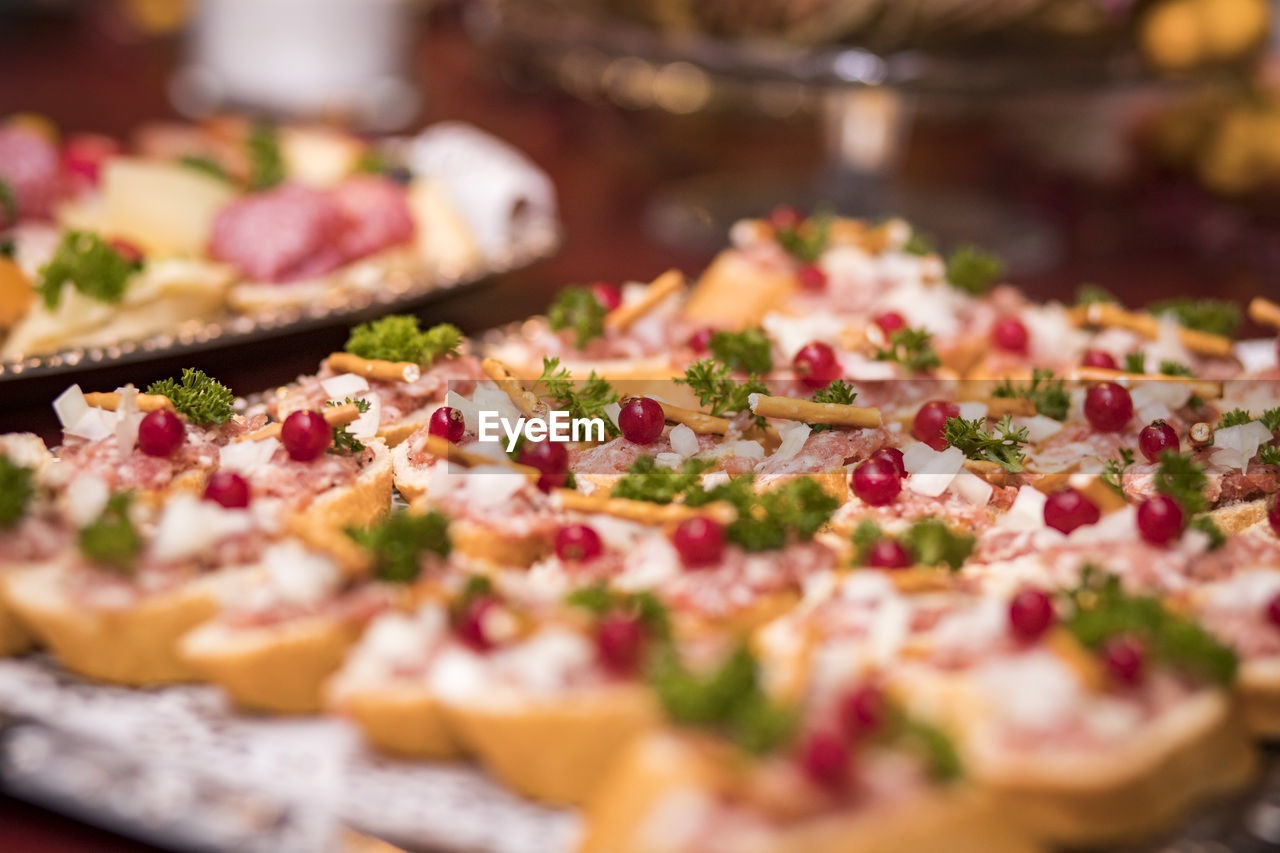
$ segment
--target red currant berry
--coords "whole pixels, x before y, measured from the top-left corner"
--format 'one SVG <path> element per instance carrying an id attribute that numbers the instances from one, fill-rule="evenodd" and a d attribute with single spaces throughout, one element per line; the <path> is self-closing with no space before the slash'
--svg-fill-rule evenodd
<path id="1" fill-rule="evenodd" d="M 997 347 L 1008 352 L 1019 353 L 1027 353 L 1029 343 L 1029 334 L 1027 329 L 1021 321 L 1014 317 L 1002 317 L 995 322 L 991 331 L 991 341 Z"/>
<path id="2" fill-rule="evenodd" d="M 875 733 L 882 725 L 886 717 L 888 709 L 886 699 L 882 690 L 876 684 L 864 684 L 847 691 L 839 701 L 838 711 L 841 728 L 847 739 L 856 739 Z"/>
<path id="3" fill-rule="evenodd" d="M 832 348 L 827 344 L 815 341 L 808 344 L 799 350 L 793 359 L 792 365 L 796 374 L 805 386 L 812 389 L 819 389 L 825 387 L 840 376 L 840 365 Z"/>
<path id="4" fill-rule="evenodd" d="M 885 335 L 890 335 L 906 326 L 906 321 L 901 313 L 895 311 L 891 311 L 880 314 L 874 318 L 875 324 L 883 331 Z"/>
<path id="5" fill-rule="evenodd" d="M 925 403 L 918 411 L 914 418 L 912 426 L 912 437 L 938 451 L 945 449 L 947 445 L 944 436 L 946 421 L 950 418 L 959 417 L 960 413 L 957 405 L 948 401 L 936 400 Z"/>
<path id="6" fill-rule="evenodd" d="M 1280 594 L 1275 594 L 1267 604 L 1265 610 L 1266 619 L 1275 627 L 1280 628 Z"/>
<path id="7" fill-rule="evenodd" d="M 905 466 L 903 453 L 900 449 L 893 447 L 883 447 L 871 454 L 869 458 L 874 459 L 881 459 L 892 464 L 897 472 L 899 477 L 904 478 L 908 475 Z"/>
<path id="8" fill-rule="evenodd" d="M 647 397 L 633 397 L 622 406 L 618 416 L 618 425 L 623 436 L 629 441 L 639 444 L 650 444 L 661 436 L 665 423 L 665 416 L 661 405 L 656 401 Z"/>
<path id="9" fill-rule="evenodd" d="M 204 499 L 215 502 L 226 508 L 244 508 L 248 506 L 250 501 L 250 490 L 248 482 L 239 474 L 229 471 L 218 471 L 211 476 L 207 484 L 203 495 Z"/>
<path id="10" fill-rule="evenodd" d="M 69 138 L 63 146 L 62 155 L 62 166 L 64 171 L 78 183 L 84 186 L 98 186 L 101 168 L 107 160 L 119 153 L 120 145 L 110 138 L 94 134 L 79 134 Z"/>
<path id="11" fill-rule="evenodd" d="M 694 352 L 699 354 L 704 353 L 709 349 L 714 330 L 710 327 L 703 327 L 693 332 L 688 341 L 688 345 Z"/>
<path id="12" fill-rule="evenodd" d="M 603 552 L 603 543 L 597 532 L 590 526 L 583 524 L 572 524 L 560 528 L 557 532 L 554 543 L 556 556 L 563 561 L 586 562 L 599 557 Z"/>
<path id="13" fill-rule="evenodd" d="M 830 791 L 840 791 L 847 785 L 849 777 L 850 752 L 847 743 L 839 733 L 819 731 L 811 734 L 802 745 L 800 757 L 802 768 L 810 780 L 820 787 Z"/>
<path id="14" fill-rule="evenodd" d="M 779 205 L 772 210 L 768 220 L 774 229 L 781 231 L 794 229 L 800 225 L 804 217 L 796 207 L 788 205 Z"/>
<path id="15" fill-rule="evenodd" d="M 563 442 L 544 441 L 527 441 L 522 445 L 518 457 L 518 463 L 532 467 L 542 473 L 537 483 L 538 488 L 544 492 L 549 492 L 553 489 L 561 487 L 567 481 L 568 459 L 568 451 Z"/>
<path id="16" fill-rule="evenodd" d="M 1171 497 L 1164 495 L 1157 495 L 1146 499 L 1137 507 L 1136 518 L 1139 533 L 1144 540 L 1155 545 L 1163 545 L 1178 537 L 1182 532 L 1184 521 L 1184 512 L 1178 503 Z"/>
<path id="17" fill-rule="evenodd" d="M 311 461 L 322 455 L 332 445 L 332 429 L 321 413 L 311 410 L 300 410 L 290 414 L 283 423 L 281 431 L 281 440 L 290 457 L 298 461 Z"/>
<path id="18" fill-rule="evenodd" d="M 604 307 L 606 311 L 611 311 L 621 306 L 623 300 L 621 288 L 616 285 L 603 282 L 596 282 L 590 286 L 592 294 L 599 304 Z"/>
<path id="19" fill-rule="evenodd" d="M 1270 503 L 1267 515 L 1268 521 L 1273 531 L 1280 537 L 1280 499 L 1273 499 Z"/>
<path id="20" fill-rule="evenodd" d="M 1100 509 L 1081 492 L 1073 488 L 1068 488 L 1049 495 L 1046 499 L 1043 512 L 1044 520 L 1046 525 L 1067 534 L 1082 526 L 1096 523 L 1100 518 Z"/>
<path id="21" fill-rule="evenodd" d="M 485 651 L 493 647 L 494 643 L 487 634 L 486 621 L 496 610 L 498 603 L 493 597 L 481 595 L 474 598 L 469 602 L 457 620 L 456 631 L 461 640 L 467 645 L 478 651 Z"/>
<path id="22" fill-rule="evenodd" d="M 804 264 L 798 269 L 797 274 L 799 285 L 804 290 L 816 292 L 826 291 L 829 276 L 816 264 Z"/>
<path id="23" fill-rule="evenodd" d="M 1136 685 L 1142 681 L 1145 668 L 1145 648 L 1141 641 L 1136 638 L 1127 636 L 1118 636 L 1106 642 L 1102 650 L 1103 662 L 1110 676 L 1117 682 L 1128 685 Z"/>
<path id="24" fill-rule="evenodd" d="M 183 442 L 185 431 L 182 423 L 176 414 L 165 409 L 157 409 L 144 416 L 139 425 L 137 438 L 139 449 L 147 455 L 157 457 L 167 457 L 179 448 Z"/>
<path id="25" fill-rule="evenodd" d="M 1084 414 L 1094 429 L 1106 432 L 1121 431 L 1133 416 L 1133 405 L 1131 396 L 1125 388 L 1113 382 L 1105 382 L 1088 388 L 1084 404 Z"/>
<path id="26" fill-rule="evenodd" d="M 1156 462 L 1163 451 L 1170 450 L 1177 452 L 1180 448 L 1180 440 L 1175 430 L 1163 421 L 1155 421 L 1142 429 L 1139 435 L 1139 448 L 1145 458 L 1150 462 Z"/>
<path id="27" fill-rule="evenodd" d="M 866 561 L 868 567 L 873 568 L 890 570 L 908 568 L 912 563 L 911 556 L 903 546 L 895 540 L 886 538 L 878 540 L 868 549 Z"/>
<path id="28" fill-rule="evenodd" d="M 882 506 L 891 502 L 901 492 L 902 482 L 893 463 L 882 458 L 869 458 L 854 469 L 851 480 L 853 490 L 859 499 L 872 506 Z"/>
<path id="29" fill-rule="evenodd" d="M 1090 349 L 1085 352 L 1082 359 L 1082 365 L 1086 367 L 1101 368 L 1113 370 L 1118 370 L 1119 366 L 1114 357 L 1106 351 L 1094 349 Z"/>
<path id="30" fill-rule="evenodd" d="M 673 530 L 672 543 L 686 568 L 698 568 L 717 564 L 721 559 L 724 547 L 724 531 L 721 525 L 715 521 L 704 517 L 695 517 L 682 522 Z"/>
<path id="31" fill-rule="evenodd" d="M 1035 641 L 1051 627 L 1055 620 L 1055 613 L 1051 599 L 1045 592 L 1039 589 L 1028 587 L 1018 592 L 1009 603 L 1009 624 L 1014 635 L 1019 639 L 1026 642 Z"/>
<path id="32" fill-rule="evenodd" d="M 465 421 L 462 411 L 453 407 L 443 406 L 436 409 L 430 417 L 428 429 L 430 435 L 437 436 L 455 444 L 461 441 L 465 433 Z"/>
<path id="33" fill-rule="evenodd" d="M 598 655 L 607 668 L 618 674 L 627 674 L 635 672 L 638 667 L 645 639 L 643 628 L 638 619 L 629 615 L 615 613 L 605 615 L 600 621 L 596 630 L 595 638 Z"/>

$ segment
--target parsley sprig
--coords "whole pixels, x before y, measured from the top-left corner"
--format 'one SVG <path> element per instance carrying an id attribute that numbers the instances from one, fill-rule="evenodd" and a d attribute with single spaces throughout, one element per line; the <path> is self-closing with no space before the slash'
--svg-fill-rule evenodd
<path id="1" fill-rule="evenodd" d="M 143 548 L 143 541 L 128 515 L 133 498 L 128 492 L 118 492 L 111 495 L 99 517 L 79 531 L 78 542 L 82 554 L 91 561 L 127 574 L 132 574 L 136 568 L 136 561 Z"/>
<path id="2" fill-rule="evenodd" d="M 945 566 L 952 571 L 958 570 L 972 553 L 976 539 L 971 535 L 954 531 L 942 519 L 932 517 L 916 520 L 904 531 L 893 539 L 907 551 L 915 564 L 927 566 Z M 871 547 L 886 535 L 875 521 L 865 518 L 852 533 L 852 540 L 856 550 L 856 559 L 859 564 L 865 564 Z"/>
<path id="3" fill-rule="evenodd" d="M 1070 404 L 1069 394 L 1065 391 L 1063 381 L 1054 379 L 1053 371 L 1046 368 L 1034 368 L 1030 383 L 1025 385 L 1015 385 L 1007 378 L 992 391 L 992 396 L 997 398 L 1026 399 L 1032 402 L 1038 414 L 1060 421 L 1066 420 Z"/>
<path id="4" fill-rule="evenodd" d="M 231 179 L 223 167 L 211 158 L 197 155 L 185 155 L 178 160 L 179 164 L 190 169 L 223 182 L 229 183 Z"/>
<path id="5" fill-rule="evenodd" d="M 580 350 L 584 349 L 590 341 L 604 336 L 604 319 L 608 312 L 605 307 L 587 287 L 570 286 L 561 290 L 548 310 L 548 320 L 552 331 L 571 330 L 574 335 L 574 346 Z"/>
<path id="6" fill-rule="evenodd" d="M 287 171 L 279 140 L 279 135 L 276 127 L 270 123 L 260 122 L 252 126 L 246 139 L 245 147 L 249 165 L 249 189 L 254 192 L 264 191 L 276 186 L 285 180 Z"/>
<path id="7" fill-rule="evenodd" d="M 1110 639 L 1120 636 L 1133 636 L 1139 639 L 1156 660 L 1225 686 L 1235 679 L 1238 660 L 1233 652 L 1194 622 L 1168 610 L 1157 598 L 1127 593 L 1123 590 L 1118 576 L 1087 566 L 1078 587 L 1067 594 L 1070 610 L 1064 625 L 1086 649 L 1099 649 Z"/>
<path id="8" fill-rule="evenodd" d="M 353 455 L 361 453 L 366 449 L 364 443 L 349 431 L 350 424 L 332 426 L 332 443 L 328 451 L 336 455 Z M 370 409 L 369 401 L 359 398 L 348 397 L 342 401 L 326 401 L 326 407 L 336 407 L 342 405 L 354 405 L 360 414 L 366 413 Z"/>
<path id="9" fill-rule="evenodd" d="M 749 328 L 739 332 L 719 331 L 712 334 L 709 343 L 709 347 L 716 360 L 727 365 L 732 369 L 754 374 L 766 374 L 773 368 L 772 349 L 771 342 L 763 330 L 759 328 Z"/>
<path id="10" fill-rule="evenodd" d="M 97 301 L 112 304 L 122 302 L 130 277 L 141 268 L 141 262 L 128 259 L 97 235 L 89 232 L 71 230 L 65 232 L 50 261 L 39 269 L 36 290 L 49 310 L 55 310 L 61 302 L 64 285 L 69 283 L 82 294 Z"/>
<path id="11" fill-rule="evenodd" d="M 618 395 L 609 382 L 591 370 L 586 380 L 580 382 L 573 380 L 568 370 L 559 367 L 560 359 L 544 357 L 542 373 L 533 386 L 537 393 L 552 398 L 558 409 L 568 412 L 572 418 L 598 418 L 604 423 L 606 436 L 612 437 L 619 434 L 619 430 L 605 411 L 605 407 L 618 401 Z"/>
<path id="12" fill-rule="evenodd" d="M 377 579 L 390 582 L 407 583 L 415 580 L 422 569 L 418 558 L 428 552 L 447 558 L 451 549 L 447 518 L 436 511 L 421 515 L 402 510 L 394 512 L 378 523 L 366 529 L 348 528 L 346 532 L 351 539 L 370 552 L 373 559 L 372 574 Z"/>
<path id="13" fill-rule="evenodd" d="M 0 455 L 0 528 L 9 529 L 14 527 L 22 517 L 35 491 L 32 470 L 14 463 L 6 456 Z"/>
<path id="14" fill-rule="evenodd" d="M 748 399 L 751 393 L 767 394 L 768 390 L 758 376 L 752 375 L 743 380 L 733 379 L 729 366 L 708 359 L 695 362 L 686 369 L 685 377 L 672 380 L 678 384 L 684 384 L 691 388 L 703 406 L 709 407 L 710 412 L 714 417 L 748 410 Z M 767 423 L 764 418 L 757 416 L 754 423 L 762 427 Z"/>
<path id="15" fill-rule="evenodd" d="M 924 372 L 937 368 L 941 362 L 932 344 L 932 335 L 926 329 L 905 327 L 891 332 L 886 347 L 878 348 L 874 354 L 875 360 L 897 363 L 911 373 Z"/>
<path id="16" fill-rule="evenodd" d="M 1225 412 L 1221 416 L 1218 428 L 1226 428 L 1246 424 L 1256 420 L 1264 424 L 1270 431 L 1275 432 L 1280 426 L 1280 407 L 1265 410 L 1261 416 L 1255 418 L 1252 414 L 1245 410 L 1238 408 Z"/>
<path id="17" fill-rule="evenodd" d="M 823 388 L 815 391 L 812 396 L 813 401 L 819 403 L 828 403 L 842 405 L 851 405 L 855 400 L 857 393 L 850 384 L 840 378 L 833 381 Z M 810 424 L 812 434 L 833 429 L 831 424 Z"/>
<path id="18" fill-rule="evenodd" d="M 1230 302 L 1212 299 L 1182 299 L 1165 300 L 1154 304 L 1149 308 L 1154 315 L 1170 314 L 1184 327 L 1230 338 L 1234 337 L 1242 321 L 1242 315 L 1239 307 Z"/>
<path id="19" fill-rule="evenodd" d="M 791 227 L 777 228 L 776 239 L 780 247 L 797 260 L 806 263 L 815 263 L 827 246 L 832 217 L 828 214 L 818 214 L 808 218 Z"/>
<path id="20" fill-rule="evenodd" d="M 1140 351 L 1135 351 L 1125 355 L 1123 370 L 1126 372 L 1136 374 L 1146 374 L 1145 358 L 1145 354 Z"/>
<path id="21" fill-rule="evenodd" d="M 944 430 L 944 438 L 948 444 L 958 448 L 970 459 L 993 462 L 1011 473 L 1022 472 L 1025 461 L 1024 446 L 1028 443 L 1029 435 L 1027 427 L 1013 427 L 1011 415 L 1006 414 L 994 427 L 994 431 L 987 431 L 984 417 L 968 420 L 959 417 L 948 418 Z"/>
<path id="22" fill-rule="evenodd" d="M 1280 466 L 1280 447 L 1274 446 L 1267 446 L 1259 449 L 1258 457 L 1261 464 L 1265 465 Z"/>
<path id="23" fill-rule="evenodd" d="M 425 331 L 421 329 L 418 319 L 411 315 L 390 315 L 377 320 L 359 325 L 352 329 L 344 348 L 346 352 L 368 359 L 415 363 L 425 367 L 441 357 L 455 354 L 462 341 L 462 332 L 456 327 L 447 323 L 439 324 Z"/>
<path id="24" fill-rule="evenodd" d="M 147 387 L 146 394 L 163 395 L 169 399 L 177 411 L 183 414 L 194 424 L 201 425 L 222 424 L 232 417 L 234 409 L 234 395 L 229 389 L 200 370 L 192 368 L 184 368 L 179 379 L 167 378 L 153 383 Z"/>
<path id="25" fill-rule="evenodd" d="M 670 622 L 667 609 L 653 593 L 648 591 L 632 592 L 621 592 L 613 590 L 606 583 L 602 582 L 573 592 L 566 597 L 567 604 L 587 611 L 598 619 L 613 613 L 622 613 L 636 615 L 645 630 L 647 637 L 652 640 L 667 640 L 670 632 Z"/>
<path id="26" fill-rule="evenodd" d="M 973 296 L 980 296 L 986 293 L 998 279 L 1004 275 L 1005 265 L 998 256 L 972 245 L 964 245 L 956 249 L 947 260 L 945 276 L 950 285 Z"/>
<path id="27" fill-rule="evenodd" d="M 1190 454 L 1181 454 L 1171 450 L 1165 450 L 1159 455 L 1157 469 L 1155 475 L 1155 487 L 1158 492 L 1174 499 L 1188 516 L 1208 510 L 1208 501 L 1204 493 L 1208 480 L 1203 468 L 1195 462 Z"/>
<path id="28" fill-rule="evenodd" d="M 627 473 L 619 479 L 611 491 L 611 496 L 660 504 L 668 504 L 697 485 L 703 473 L 714 465 L 713 461 L 693 458 L 685 460 L 679 471 L 658 467 L 652 456 L 640 456 L 628 469 Z"/>
<path id="29" fill-rule="evenodd" d="M 1108 460 L 1104 461 L 1104 469 L 1100 479 L 1121 496 L 1125 496 L 1123 485 L 1123 475 L 1125 470 L 1135 462 L 1135 454 L 1133 450 L 1124 447 L 1118 449 L 1119 459 Z"/>
<path id="30" fill-rule="evenodd" d="M 839 502 L 810 478 L 798 478 L 758 495 L 754 491 L 754 475 L 746 474 L 707 490 L 690 491 L 685 498 L 686 505 L 699 506 L 715 501 L 725 501 L 736 507 L 739 516 L 725 528 L 726 539 L 751 552 L 780 549 L 793 542 L 811 540 L 839 506 Z"/>

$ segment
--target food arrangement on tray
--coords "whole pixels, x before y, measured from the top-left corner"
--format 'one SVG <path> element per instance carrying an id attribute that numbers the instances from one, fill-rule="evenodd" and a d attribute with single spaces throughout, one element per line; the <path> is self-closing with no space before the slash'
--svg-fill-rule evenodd
<path id="1" fill-rule="evenodd" d="M 901 219 L 874 223 L 776 209 L 767 219 L 738 222 L 727 247 L 694 283 L 672 270 L 651 282 L 564 288 L 544 315 L 469 341 L 454 328 L 396 314 L 363 324 L 309 376 L 246 402 L 198 370 L 140 388 L 68 389 L 53 402 L 64 431 L 53 449 L 32 434 L 0 435 L 0 630 L 6 655 L 42 648 L 74 675 L 123 686 L 212 683 L 245 712 L 339 715 L 375 750 L 419 762 L 473 760 L 514 793 L 583 810 L 582 851 L 1021 850 L 1133 843 L 1170 828 L 1201 804 L 1250 784 L 1258 741 L 1280 732 L 1280 351 L 1275 337 L 1235 340 L 1243 312 L 1225 302 L 1174 300 L 1134 310 L 1091 288 L 1073 305 L 1034 302 L 1002 281 L 999 260 L 971 246 L 942 257 Z M 1280 305 L 1259 297 L 1247 309 L 1257 324 L 1280 330 Z M 554 440 L 556 412 L 588 431 L 572 441 Z"/>
<path id="2" fill-rule="evenodd" d="M 280 126 L 224 117 L 200 125 L 156 124 L 140 128 L 130 151 L 107 137 L 74 134 L 63 141 L 44 119 L 17 115 L 0 127 L 0 357 L 14 374 L 66 351 L 142 345 L 161 350 L 187 329 L 206 338 L 227 330 L 277 329 L 298 318 L 367 307 L 374 300 L 419 296 L 458 280 L 478 278 L 520 255 L 537 256 L 554 244 L 555 198 L 548 178 L 513 148 L 465 124 L 439 123 L 413 137 L 370 140 L 321 126 Z"/>

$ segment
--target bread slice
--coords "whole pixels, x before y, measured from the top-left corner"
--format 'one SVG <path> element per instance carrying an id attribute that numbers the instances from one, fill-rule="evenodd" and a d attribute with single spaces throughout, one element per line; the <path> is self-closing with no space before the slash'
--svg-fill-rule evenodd
<path id="1" fill-rule="evenodd" d="M 691 321 L 709 323 L 717 327 L 737 330 L 759 325 L 765 315 L 781 307 L 799 289 L 795 274 L 785 269 L 765 269 L 738 250 L 728 249 L 720 253 L 702 275 L 692 291 L 684 309 L 684 316 Z"/>
<path id="2" fill-rule="evenodd" d="M 1280 737 L 1280 659 L 1270 658 L 1242 662 L 1237 684 L 1244 723 L 1253 738 L 1272 740 Z"/>
<path id="3" fill-rule="evenodd" d="M 503 783 L 526 796 L 557 804 L 582 804 L 594 792 L 619 754 L 633 739 L 656 727 L 662 717 L 651 691 L 638 684 L 627 683 L 584 691 L 574 691 L 552 700 L 532 699 L 514 704 L 445 704 L 447 722 L 467 748 Z"/>
<path id="4" fill-rule="evenodd" d="M 207 622 L 183 637 L 178 646 L 179 656 L 197 676 L 222 687 L 239 706 L 252 710 L 285 713 L 314 713 L 323 709 L 323 683 L 341 664 L 351 646 L 359 639 L 363 624 L 328 616 L 315 616 L 274 625 L 239 627 L 220 621 Z"/>
<path id="5" fill-rule="evenodd" d="M 361 471 L 353 483 L 330 488 L 315 498 L 300 514 L 310 525 L 338 529 L 368 526 L 387 514 L 391 507 L 393 484 L 392 454 L 385 444 L 375 439 L 367 444 L 374 452 L 373 458 Z"/>
<path id="6" fill-rule="evenodd" d="M 433 692 L 424 685 L 407 682 L 373 685 L 354 683 L 339 673 L 325 687 L 325 706 L 353 720 L 369 744 L 381 751 L 406 758 L 427 759 L 450 759 L 461 756 L 461 748 L 448 723 L 441 704 Z"/>

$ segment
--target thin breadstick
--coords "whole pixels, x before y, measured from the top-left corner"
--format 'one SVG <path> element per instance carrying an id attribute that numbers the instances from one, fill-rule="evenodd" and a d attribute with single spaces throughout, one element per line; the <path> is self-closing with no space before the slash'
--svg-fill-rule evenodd
<path id="1" fill-rule="evenodd" d="M 528 390 L 516 379 L 502 362 L 492 358 L 485 358 L 482 363 L 482 368 L 486 374 L 511 400 L 518 410 L 527 418 L 540 417 L 546 408 L 535 394 Z"/>
<path id="2" fill-rule="evenodd" d="M 512 461 L 503 454 L 502 458 L 492 457 L 464 449 L 440 436 L 429 434 L 419 445 L 421 449 L 432 455 L 466 467 L 497 466 L 509 468 L 522 474 L 534 482 L 540 478 L 541 472 L 535 468 Z"/>
<path id="3" fill-rule="evenodd" d="M 1248 317 L 1257 323 L 1275 328 L 1280 330 L 1280 305 L 1263 297 L 1254 297 L 1247 308 Z"/>
<path id="4" fill-rule="evenodd" d="M 342 352 L 333 352 L 327 359 L 329 366 L 336 371 L 355 374 L 367 378 L 391 382 L 416 382 L 421 376 L 421 368 L 417 364 L 410 362 L 396 362 L 372 359 L 365 359 L 350 353 Z"/>
<path id="5" fill-rule="evenodd" d="M 1202 449 L 1211 445 L 1214 439 L 1214 429 L 1208 422 L 1196 422 L 1189 427 L 1188 436 L 1189 442 L 1195 450 Z"/>
<path id="6" fill-rule="evenodd" d="M 621 305 L 609 312 L 604 319 L 604 324 L 607 329 L 623 331 L 666 299 L 684 288 L 684 275 L 678 270 L 673 269 L 665 272 L 648 285 L 643 295 L 635 301 Z"/>
<path id="7" fill-rule="evenodd" d="M 355 404 L 344 404 L 336 406 L 325 406 L 321 411 L 322 416 L 331 427 L 342 426 L 355 421 L 361 414 Z M 256 441 L 274 437 L 278 438 L 284 422 L 277 421 L 267 425 L 254 432 L 237 437 L 235 441 Z"/>
<path id="8" fill-rule="evenodd" d="M 1159 320 L 1151 314 L 1129 311 L 1113 303 L 1096 302 L 1070 309 L 1071 319 L 1078 325 L 1124 328 L 1150 339 L 1158 338 L 1160 325 Z M 1233 344 L 1230 338 L 1184 327 L 1179 327 L 1180 341 L 1191 351 L 1201 355 L 1226 357 L 1232 354 Z"/>
<path id="9" fill-rule="evenodd" d="M 678 503 L 658 504 L 646 501 L 610 497 L 606 494 L 585 494 L 562 488 L 556 492 L 556 498 L 563 509 L 607 515 L 644 524 L 656 524 L 676 523 L 695 517 L 706 517 L 723 524 L 731 523 L 737 516 L 736 509 L 730 504 L 718 501 L 699 507 L 693 507 Z"/>
<path id="10" fill-rule="evenodd" d="M 979 401 L 986 404 L 988 417 L 1000 418 L 1007 414 L 1014 416 L 1020 416 L 1029 417 L 1037 414 L 1034 401 L 1026 398 L 1013 398 L 991 397 Z"/>
<path id="11" fill-rule="evenodd" d="M 899 593 L 910 594 L 951 591 L 954 587 L 954 580 L 950 572 L 931 566 L 916 566 L 900 570 L 885 572 L 885 576 L 892 582 Z"/>
<path id="12" fill-rule="evenodd" d="M 1194 393 L 1206 399 L 1218 399 L 1222 393 L 1222 382 L 1198 379 L 1194 377 L 1145 374 L 1132 373 L 1108 368 L 1082 366 L 1069 369 L 1064 378 L 1069 380 L 1090 381 L 1174 382 L 1184 383 L 1190 387 Z"/>
<path id="13" fill-rule="evenodd" d="M 670 404 L 659 400 L 658 402 L 662 409 L 666 421 L 687 426 L 694 432 L 700 434 L 726 435 L 730 427 L 730 421 L 724 418 Z M 625 404 L 627 400 L 623 399 L 620 403 Z"/>
<path id="14" fill-rule="evenodd" d="M 821 403 L 795 398 L 752 393 L 748 398 L 750 408 L 753 414 L 767 417 L 857 428 L 879 427 L 882 423 L 881 412 L 876 408 L 833 403 Z"/>
<path id="15" fill-rule="evenodd" d="M 139 411 L 147 413 L 163 409 L 172 412 L 177 411 L 167 396 L 139 393 L 136 397 L 136 401 Z M 91 392 L 84 395 L 85 400 L 90 407 L 113 411 L 117 411 L 122 395 L 118 392 Z"/>
<path id="16" fill-rule="evenodd" d="M 980 477 L 993 485 L 1001 486 L 1006 483 L 1010 472 L 998 464 L 988 460 L 978 460 L 966 458 L 962 464 L 964 469 Z"/>

